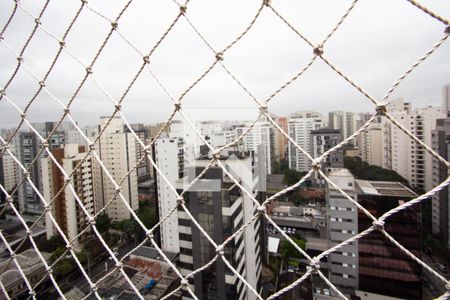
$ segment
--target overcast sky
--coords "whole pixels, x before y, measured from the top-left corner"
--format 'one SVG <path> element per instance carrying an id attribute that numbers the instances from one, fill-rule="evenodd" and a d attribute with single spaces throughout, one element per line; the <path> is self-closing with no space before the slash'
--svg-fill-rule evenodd
<path id="1" fill-rule="evenodd" d="M 360 0 L 346 21 L 325 45 L 324 54 L 338 67 L 379 100 L 398 77 L 444 35 L 445 26 L 417 9 L 405 0 Z M 248 34 L 224 55 L 224 63 L 249 89 L 259 99 L 264 99 L 300 70 L 312 57 L 312 49 L 270 11 L 266 8 Z M 321 61 L 317 60 L 303 76 L 272 100 L 268 110 L 278 115 L 287 115 L 296 110 L 316 110 L 323 113 L 334 110 L 373 111 L 371 103 Z M 181 18 L 151 58 L 150 67 L 172 94 L 177 98 L 214 60 L 214 55 L 197 36 L 185 19 Z M 183 100 L 183 106 L 188 115 L 196 118 L 215 119 L 250 119 L 256 116 L 255 104 L 218 64 Z M 188 6 L 187 14 L 193 23 L 216 50 L 222 50 L 248 25 L 260 5 L 260 1 L 246 0 L 192 0 Z M 141 51 L 145 53 L 150 50 L 178 13 L 178 7 L 171 0 L 134 0 L 119 22 L 119 30 Z M 391 98 L 404 97 L 416 107 L 427 105 L 440 105 L 442 100 L 442 86 L 450 82 L 450 42 L 448 41 L 402 83 Z M 352 1 L 313 0 L 272 0 L 273 5 L 300 31 L 314 43 L 320 42 L 349 7 Z M 94 67 L 94 78 L 117 99 L 121 95 L 142 62 L 141 57 L 117 35 L 113 35 Z M 146 70 L 136 83 L 123 104 L 124 113 L 131 122 L 155 123 L 166 120 L 172 109 L 171 102 Z M 109 23 L 85 8 L 66 40 L 67 48 L 86 65 L 91 61 L 110 28 Z M 113 110 L 110 102 L 89 80 L 71 106 L 75 119 L 82 125 L 97 124 L 100 116 L 111 114 Z M 73 93 L 86 71 L 64 52 L 47 82 L 47 88 L 65 103 Z M 24 55 L 25 63 L 36 76 L 43 77 L 58 49 L 58 43 L 39 29 Z M 61 37 L 80 4 L 80 0 L 51 1 L 41 23 L 55 36 Z M 4 36 L 5 42 L 18 53 L 33 29 L 34 21 L 20 9 Z M 63 110 L 43 91 L 29 110 L 28 116 L 32 122 L 59 120 Z M 22 68 L 7 93 L 22 109 L 39 86 Z M 16 66 L 15 56 L 0 42 L 0 83 L 2 88 Z M 89 0 L 91 6 L 110 18 L 115 18 L 125 1 Z M 16 126 L 20 115 L 3 99 L 0 103 L 0 128 Z M 450 0 L 420 0 L 422 4 L 450 19 Z M 0 29 L 4 25 L 13 7 L 14 0 L 2 0 L 0 4 Z M 43 0 L 22 0 L 23 6 L 36 16 L 43 5 Z"/>

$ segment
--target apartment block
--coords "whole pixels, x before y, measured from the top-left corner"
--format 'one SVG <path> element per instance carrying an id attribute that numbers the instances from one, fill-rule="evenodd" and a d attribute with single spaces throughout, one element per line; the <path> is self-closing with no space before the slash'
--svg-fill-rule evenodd
<path id="1" fill-rule="evenodd" d="M 170 186 L 174 186 L 177 180 L 184 177 L 184 166 L 185 162 L 184 151 L 184 142 L 182 138 L 161 138 L 156 141 L 154 149 L 155 162 L 159 169 L 166 179 L 161 176 L 160 173 L 156 173 L 157 190 L 159 217 L 161 219 L 167 216 L 177 205 L 176 195 Z M 180 250 L 178 234 L 178 217 L 176 212 L 170 215 L 160 226 L 161 248 L 165 251 L 179 253 Z"/>
<path id="2" fill-rule="evenodd" d="M 311 137 L 310 148 L 309 152 L 314 158 L 318 158 L 324 153 L 337 145 L 343 141 L 341 131 L 339 130 L 328 128 L 322 128 L 320 129 L 311 131 Z M 322 162 L 322 167 L 329 168 L 343 168 L 343 152 L 342 147 L 328 154 Z"/>
<path id="3" fill-rule="evenodd" d="M 341 131 L 344 141 L 346 139 L 353 134 L 356 130 L 356 116 L 354 112 L 342 111 L 332 111 L 334 112 L 329 112 L 329 116 L 328 125 L 330 128 L 342 130 Z"/>
<path id="4" fill-rule="evenodd" d="M 328 249 L 350 238 L 358 233 L 358 210 L 355 204 L 350 201 L 337 190 L 328 185 L 326 192 L 328 219 L 327 217 L 328 231 Z M 359 258 L 358 251 L 358 240 L 351 243 L 330 254 L 328 258 L 330 274 L 330 280 L 345 293 L 352 293 L 359 285 L 358 262 Z M 346 169 L 341 168 L 331 169 L 328 175 L 330 179 L 341 189 L 356 201 L 358 199 L 354 176 Z"/>
<path id="5" fill-rule="evenodd" d="M 218 165 L 214 164 L 204 175 L 185 195 L 186 205 L 192 215 L 206 232 L 218 245 L 233 234 L 245 223 L 251 219 L 256 212 L 257 205 L 228 177 Z M 261 220 L 257 220 L 248 226 L 224 247 L 224 256 L 237 272 L 245 278 L 256 290 L 260 290 L 261 284 L 262 257 L 261 250 Z M 228 267 L 220 258 L 211 266 L 188 281 L 199 299 L 256 299 L 256 297 Z M 186 212 L 178 207 L 178 226 L 180 250 L 179 266 L 182 274 L 185 275 L 205 265 L 217 254 L 214 247 L 192 222 Z M 261 177 L 252 167 L 255 163 L 254 152 L 233 152 L 226 154 L 221 153 L 221 160 L 228 170 L 240 183 L 244 188 L 256 198 L 259 198 L 258 182 Z M 185 177 L 177 181 L 177 189 L 181 192 L 207 165 L 211 157 L 195 160 L 195 165 L 187 168 L 187 172 Z M 190 298 L 187 293 L 183 297 Z M 265 168 L 260 171 L 265 174 Z"/>
<path id="6" fill-rule="evenodd" d="M 75 248 L 79 248 L 80 244 L 85 240 L 86 235 L 77 236 L 89 226 L 89 222 L 88 217 L 82 209 L 71 189 L 67 187 L 61 192 L 60 192 L 64 185 L 65 177 L 63 173 L 53 160 L 47 157 L 42 159 L 42 168 L 43 194 L 46 200 L 54 199 L 52 206 L 52 213 L 58 224 L 69 240 L 74 240 L 73 244 Z M 85 147 L 77 144 L 69 144 L 62 148 L 52 150 L 53 155 L 64 171 L 68 175 L 73 174 L 70 178 L 70 182 L 79 200 L 90 215 L 95 215 L 95 207 L 94 203 L 95 199 L 94 188 L 96 184 L 93 174 L 94 158 L 86 153 Z M 46 215 L 46 227 L 48 239 L 54 235 L 59 235 L 50 218 L 48 212 Z"/>
<path id="7" fill-rule="evenodd" d="M 359 239 L 358 243 L 359 255 L 359 289 L 366 292 L 405 299 L 422 299 L 422 282 L 421 275 L 422 267 L 408 256 L 381 233 L 377 231 L 373 231 L 367 235 Z M 417 197 L 415 193 L 400 183 L 395 182 L 356 180 L 358 202 L 377 218 L 381 217 L 384 213 Z M 417 257 L 421 257 L 421 228 L 420 205 L 415 205 L 397 213 L 386 220 L 384 228 L 393 238 Z M 358 234 L 371 226 L 373 221 L 362 211 L 358 209 Z"/>
<path id="8" fill-rule="evenodd" d="M 447 187 L 446 187 L 433 196 L 432 205 L 432 232 L 440 237 L 443 243 L 445 243 L 450 250 L 450 203 L 449 199 L 450 195 Z M 436 120 L 436 129 L 432 131 L 432 146 L 433 150 L 446 160 L 448 160 L 450 156 L 450 118 Z M 433 187 L 437 186 L 447 179 L 448 174 L 447 167 L 434 158 L 432 167 L 433 171 Z"/>
<path id="9" fill-rule="evenodd" d="M 131 216 L 130 210 L 138 210 L 137 171 L 130 171 L 137 165 L 136 154 L 136 140 L 132 134 L 124 130 L 124 125 L 122 121 L 119 117 L 113 118 L 107 127 L 106 126 L 109 117 L 101 117 L 100 130 L 104 130 L 102 135 L 96 145 L 96 149 L 103 164 L 110 174 L 116 183 L 121 182 L 120 187 L 124 200 L 120 195 L 116 195 L 116 187 L 106 173 L 101 168 L 98 162 L 95 162 L 94 171 L 94 175 L 98 183 L 95 187 L 96 201 L 96 212 L 107 206 L 106 212 L 111 219 L 118 222 L 130 218 Z"/>
<path id="10" fill-rule="evenodd" d="M 288 135 L 293 140 L 304 150 L 308 152 L 311 146 L 311 131 L 316 130 L 324 126 L 324 120 L 319 113 L 311 111 L 302 111 L 292 114 L 288 122 Z M 308 171 L 311 166 L 311 161 L 299 150 L 291 143 L 288 144 L 288 152 L 289 168 L 299 171 Z"/>

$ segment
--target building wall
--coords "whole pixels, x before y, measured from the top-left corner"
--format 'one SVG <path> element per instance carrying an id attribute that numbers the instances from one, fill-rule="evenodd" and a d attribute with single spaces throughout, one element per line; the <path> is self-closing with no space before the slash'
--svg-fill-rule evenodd
<path id="1" fill-rule="evenodd" d="M 341 130 L 343 137 L 344 140 L 353 134 L 356 130 L 356 118 L 355 113 L 346 111 L 332 111 L 334 112 L 329 112 L 329 127 L 335 129 L 337 129 Z"/>
<path id="2" fill-rule="evenodd" d="M 374 121 L 366 130 L 361 133 L 359 147 L 362 160 L 366 162 L 370 165 L 375 165 L 381 167 L 383 166 L 383 153 L 382 149 L 383 145 L 383 127 L 381 121 L 379 122 Z"/>
<path id="3" fill-rule="evenodd" d="M 184 167 L 184 144 L 182 138 L 159 138 L 155 144 L 155 162 L 162 173 L 170 183 L 170 185 L 161 177 L 159 173 L 156 173 L 157 185 L 157 190 L 159 214 L 159 218 L 161 219 L 169 214 L 177 205 L 176 195 L 171 188 L 180 177 L 183 177 Z M 180 248 L 178 236 L 178 218 L 176 213 L 172 213 L 160 226 L 161 244 L 163 251 L 175 252 L 175 253 L 179 252 Z"/>
<path id="4" fill-rule="evenodd" d="M 432 156 L 422 147 L 414 141 L 396 126 L 385 120 L 383 120 L 383 155 L 384 159 L 383 166 L 396 172 L 408 180 L 412 187 L 426 191 L 432 189 Z M 444 117 L 445 113 L 441 107 L 432 107 L 430 106 L 412 111 L 409 103 L 405 103 L 401 98 L 388 105 L 389 111 L 397 121 L 414 134 L 415 136 L 428 145 L 431 145 L 431 131 L 435 128 L 437 119 Z"/>
<path id="5" fill-rule="evenodd" d="M 307 152 L 309 152 L 311 140 L 311 130 L 316 130 L 323 127 L 324 121 L 319 113 L 311 112 L 299 112 L 292 115 L 292 118 L 288 122 L 288 133 L 290 138 L 294 140 L 297 144 Z M 301 171 L 309 171 L 311 164 L 310 160 L 293 145 L 289 142 L 288 149 L 289 168 Z"/>
<path id="6" fill-rule="evenodd" d="M 267 174 L 272 174 L 272 168 L 275 158 L 275 139 L 273 130 L 270 123 L 266 121 L 258 121 L 250 131 L 243 137 L 242 142 L 243 147 L 242 150 L 247 151 L 258 151 L 258 146 L 262 144 L 265 146 Z M 246 125 L 241 127 L 235 127 L 236 137 L 240 136 L 248 128 Z"/>
<path id="7" fill-rule="evenodd" d="M 317 158 L 330 149 L 342 142 L 342 135 L 340 130 L 334 130 L 326 128 L 317 130 L 311 131 L 311 140 L 309 152 L 313 158 Z M 341 147 L 328 155 L 322 162 L 322 166 L 326 168 L 343 168 L 343 151 Z"/>
<path id="8" fill-rule="evenodd" d="M 448 188 L 447 186 L 433 197 L 432 204 L 432 232 L 437 235 L 439 235 L 441 239 L 447 246 L 450 250 L 450 205 Z M 443 119 L 438 119 L 437 122 L 436 129 L 432 131 L 432 149 L 435 151 L 445 159 L 448 160 L 450 153 L 450 149 L 449 145 L 450 141 L 450 118 Z M 433 159 L 433 187 L 438 185 L 447 179 L 448 174 L 446 166 L 439 162 L 437 159 Z"/>
<path id="9" fill-rule="evenodd" d="M 49 157 L 42 159 L 42 175 L 44 189 L 43 194 L 46 199 L 52 199 L 59 193 L 59 196 L 55 198 L 52 204 L 52 213 L 57 223 L 70 240 L 74 239 L 74 247 L 78 248 L 80 244 L 87 236 L 76 237 L 88 226 L 88 217 L 81 208 L 74 195 L 70 187 L 66 187 L 62 193 L 58 192 L 63 188 L 64 182 L 64 174 Z M 70 182 L 76 192 L 77 196 L 83 205 L 85 209 L 91 216 L 95 214 L 95 207 L 94 202 L 95 196 L 93 187 L 95 184 L 93 174 L 93 156 L 85 157 L 84 147 L 77 144 L 68 144 L 64 148 L 52 150 L 52 153 L 64 170 L 67 175 L 72 174 Z M 58 234 L 52 223 L 48 214 L 46 214 L 46 222 L 47 238 Z"/>
<path id="10" fill-rule="evenodd" d="M 328 185 L 326 194 L 327 200 L 327 209 L 328 215 L 327 219 L 328 243 L 328 249 L 341 242 L 350 238 L 358 233 L 358 226 L 357 207 L 338 191 Z M 333 283 L 342 288 L 343 291 L 350 292 L 354 289 L 357 289 L 359 285 L 358 268 L 358 241 L 354 242 L 329 255 L 329 262 L 330 278 Z M 355 188 L 355 181 L 353 175 L 346 169 L 334 169 L 329 173 L 329 177 L 336 185 L 347 193 L 353 199 L 357 200 L 357 194 Z"/>
<path id="11" fill-rule="evenodd" d="M 101 177 L 95 180 L 101 183 L 102 191 L 102 195 L 96 203 L 98 210 L 111 201 L 106 210 L 106 212 L 112 221 L 121 221 L 132 217 L 128 209 L 138 210 L 137 176 L 136 170 L 129 174 L 127 173 L 137 164 L 136 155 L 136 140 L 130 133 L 124 132 L 124 126 L 121 118 L 114 118 L 103 133 L 96 146 L 101 160 L 106 168 L 110 173 L 115 182 L 119 182 L 126 176 L 121 185 L 120 185 L 124 199 L 119 195 L 115 196 L 115 188 L 113 183 L 104 171 L 100 171 L 100 166 L 96 163 L 97 170 L 96 175 Z M 106 124 L 107 118 L 102 118 L 100 128 L 102 129 Z"/>

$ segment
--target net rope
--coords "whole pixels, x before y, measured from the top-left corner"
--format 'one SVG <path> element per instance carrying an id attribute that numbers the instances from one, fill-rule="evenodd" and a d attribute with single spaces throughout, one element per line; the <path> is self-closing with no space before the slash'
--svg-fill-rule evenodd
<path id="1" fill-rule="evenodd" d="M 181 290 L 185 290 L 196 300 L 196 295 L 187 281 L 220 259 L 257 298 L 263 299 L 254 286 L 250 284 L 224 256 L 224 247 L 241 234 L 249 225 L 264 219 L 277 230 L 305 258 L 309 261 L 310 267 L 300 278 L 267 298 L 274 299 L 295 288 L 315 273 L 341 298 L 348 299 L 328 278 L 320 269 L 320 261 L 328 255 L 377 230 L 404 253 L 436 277 L 447 290 L 442 299 L 450 297 L 449 283 L 446 279 L 394 239 L 384 228 L 389 217 L 429 199 L 450 184 L 449 177 L 430 191 L 387 212 L 377 218 L 333 182 L 320 168 L 321 163 L 327 156 L 341 148 L 366 130 L 378 116 L 382 116 L 427 151 L 430 155 L 448 168 L 450 163 L 411 132 L 390 114 L 386 107 L 392 94 L 405 78 L 434 53 L 450 36 L 449 21 L 416 1 L 406 0 L 420 11 L 444 25 L 443 36 L 430 49 L 399 76 L 380 101 L 375 98 L 328 59 L 325 54 L 327 41 L 337 32 L 359 1 L 354 0 L 320 43 L 315 44 L 286 18 L 270 0 L 263 0 L 252 17 L 236 36 L 221 50 L 214 49 L 188 15 L 190 1 L 180 2 L 172 0 L 177 9 L 170 24 L 152 47 L 145 51 L 140 50 L 120 29 L 121 18 L 132 4 L 133 0 L 126 2 L 115 18 L 110 18 L 90 5 L 87 0 L 81 0 L 79 6 L 61 37 L 56 36 L 41 21 L 51 1 L 46 0 L 37 15 L 33 15 L 19 0 L 9 0 L 14 4 L 0 31 L 0 42 L 17 60 L 16 66 L 4 85 L 0 87 L 0 100 L 8 103 L 22 118 L 8 139 L 0 137 L 1 147 L 0 158 L 8 154 L 23 173 L 19 182 L 10 193 L 0 184 L 0 189 L 7 201 L 0 214 L 5 214 L 7 209 L 11 209 L 27 232 L 15 249 L 10 245 L 1 230 L 0 238 L 9 253 L 8 262 L 0 271 L 1 275 L 11 263 L 15 265 L 29 292 L 30 298 L 37 299 L 35 289 L 48 277 L 61 298 L 67 299 L 52 272 L 56 264 L 69 254 L 90 287 L 90 292 L 84 298 L 94 295 L 97 299 L 101 299 L 98 289 L 99 284 L 119 272 L 140 299 L 145 299 L 124 270 L 124 261 L 141 246 L 150 242 L 180 280 L 180 285 L 162 299 L 167 298 Z M 275 100 L 278 94 L 300 78 L 319 59 L 373 104 L 374 112 L 367 122 L 350 136 L 315 159 L 282 129 L 271 116 L 268 105 Z M 267 206 L 280 197 L 296 189 L 314 174 L 318 174 L 333 189 L 337 191 L 373 221 L 372 226 L 314 257 L 310 256 L 291 239 L 274 221 L 267 212 Z M 226 64 L 226 54 L 232 47 L 237 47 L 239 43 L 256 24 L 263 10 L 270 12 L 311 48 L 311 59 L 286 81 L 264 99 L 258 99 L 251 91 Z M 242 141 L 250 132 L 261 117 L 265 118 L 282 136 L 311 162 L 312 166 L 309 172 L 296 183 L 269 197 L 260 203 L 225 166 L 220 159 L 221 151 Z M 213 70 L 220 67 L 259 108 L 259 115 L 236 139 L 218 148 L 214 148 L 183 111 L 183 98 Z M 221 244 L 217 244 L 190 212 L 185 202 L 185 195 L 205 174 L 215 163 L 249 199 L 257 208 L 256 213 Z M 151 67 L 153 55 L 182 18 L 186 21 L 191 29 L 211 52 L 211 63 L 177 96 L 173 95 Z M 179 193 L 158 166 L 151 155 L 152 146 L 171 124 L 175 116 L 181 117 L 214 155 L 202 172 Z M 164 221 L 180 209 L 185 212 L 191 222 L 215 249 L 216 255 L 203 266 L 184 276 L 162 250 L 153 236 Z M 147 228 L 129 204 L 121 189 L 121 185 L 144 160 L 151 164 L 157 175 L 167 184 L 178 203 L 151 228 Z M 122 107 L 130 91 L 145 71 L 149 74 L 165 94 L 167 100 L 173 107 L 169 116 L 154 138 L 148 143 L 140 138 L 122 112 Z M 97 144 L 114 117 L 120 117 L 136 142 L 147 153 L 120 180 L 116 180 L 102 161 L 96 148 Z M 112 36 L 118 36 L 142 61 L 119 98 L 115 98 L 96 80 L 95 65 Z M 116 198 L 120 199 L 133 218 L 145 233 L 145 239 L 121 258 L 117 258 L 98 230 L 95 219 L 106 210 Z M 88 81 L 92 82 L 99 91 L 110 101 L 114 111 L 108 118 L 104 126 L 92 140 L 86 136 L 71 115 L 71 106 L 78 98 L 81 90 Z M 93 158 L 115 188 L 114 196 L 107 200 L 104 208 L 92 214 L 88 211 L 71 183 L 71 179 L 78 168 L 89 158 Z M 85 10 L 91 11 L 100 21 L 109 23 L 110 29 L 100 42 L 92 60 L 86 64 L 64 43 Z M 70 122 L 89 146 L 84 158 L 79 161 L 71 173 L 67 173 L 52 153 L 48 140 L 65 120 Z M 94 233 L 115 264 L 112 270 L 96 280 L 89 276 L 73 249 L 73 241 L 90 230 Z M 64 52 L 86 72 L 66 104 L 47 88 L 46 81 L 54 70 Z M 65 192 L 71 193 L 82 211 L 89 221 L 89 225 L 75 237 L 69 240 L 52 214 L 52 205 L 60 194 Z M 30 177 L 30 171 L 44 152 L 65 178 L 61 189 L 50 200 L 44 197 Z M 42 255 L 33 237 L 33 229 L 47 215 L 64 242 L 67 249 L 50 265 Z M 59 47 L 43 77 L 35 75 L 28 66 L 27 49 L 38 32 L 43 33 L 52 39 Z M 61 109 L 62 114 L 51 132 L 43 137 L 28 120 L 27 113 L 43 92 Z M 42 203 L 44 211 L 33 224 L 29 225 L 17 208 L 12 197 L 24 184 L 29 184 Z M 11 143 L 18 134 L 23 126 L 34 132 L 43 146 L 29 165 L 25 166 L 10 148 Z M 26 241 L 30 242 L 48 274 L 32 286 L 17 259 L 17 251 Z M 35 22 L 33 28 L 19 52 L 15 50 L 4 37 L 19 11 Z M 11 86 L 20 70 L 29 74 L 39 85 L 22 110 L 10 94 Z M 10 299 L 2 280 L 0 274 L 0 288 L 6 298 Z"/>

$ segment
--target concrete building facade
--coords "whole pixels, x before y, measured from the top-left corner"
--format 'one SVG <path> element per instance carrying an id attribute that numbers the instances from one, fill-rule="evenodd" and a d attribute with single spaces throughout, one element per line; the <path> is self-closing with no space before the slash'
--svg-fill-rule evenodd
<path id="1" fill-rule="evenodd" d="M 337 129 L 341 130 L 342 135 L 344 140 L 353 134 L 356 130 L 356 115 L 354 112 L 344 111 L 332 111 L 334 112 L 329 112 L 329 116 L 328 125 L 330 128 Z"/>
<path id="2" fill-rule="evenodd" d="M 132 217 L 129 209 L 138 210 L 137 172 L 128 173 L 136 164 L 136 141 L 132 134 L 124 131 L 124 124 L 120 118 L 116 117 L 111 120 L 96 145 L 96 149 L 103 164 L 110 173 L 115 182 L 120 182 L 126 175 L 126 178 L 120 186 L 125 202 L 118 194 L 116 197 L 116 189 L 113 183 L 107 175 L 101 168 L 98 162 L 95 163 L 94 174 L 98 183 L 96 186 L 96 211 L 98 211 L 108 204 L 106 211 L 111 220 L 118 222 Z M 103 130 L 109 118 L 101 118 L 100 130 Z"/>
<path id="3" fill-rule="evenodd" d="M 375 120 L 359 135 L 358 140 L 359 140 L 358 145 L 360 152 L 361 157 L 363 161 L 367 162 L 369 165 L 373 165 L 381 167 L 383 166 L 383 126 L 381 121 L 381 117 L 379 117 Z"/>
<path id="4" fill-rule="evenodd" d="M 220 244 L 254 216 L 256 212 L 257 205 L 233 183 L 216 163 L 206 173 L 185 195 L 186 205 L 193 216 L 216 243 Z M 224 247 L 224 256 L 237 272 L 241 275 L 258 291 L 261 286 L 262 257 L 261 252 L 261 220 L 258 219 L 247 227 Z M 256 299 L 256 297 L 219 258 L 211 267 L 195 276 L 188 281 L 198 297 L 202 299 Z M 178 226 L 180 249 L 180 260 L 179 264 L 182 274 L 185 275 L 208 263 L 216 254 L 216 250 L 206 238 L 190 220 L 186 213 L 179 207 L 178 212 Z M 222 155 L 221 159 L 231 174 L 240 181 L 241 185 L 256 198 L 258 198 L 258 182 L 260 178 L 258 172 L 254 172 L 252 166 L 255 162 L 252 152 L 241 153 L 235 152 L 229 155 Z M 194 167 L 189 167 L 186 176 L 178 181 L 176 188 L 180 191 L 199 174 L 209 162 L 210 158 L 197 160 Z M 186 293 L 185 297 L 190 297 Z"/>
<path id="5" fill-rule="evenodd" d="M 343 140 L 342 137 L 341 131 L 339 130 L 328 128 L 323 128 L 311 131 L 311 137 L 310 148 L 309 153 L 315 158 L 319 157 L 325 152 L 339 144 Z M 341 147 L 327 156 L 322 162 L 322 167 L 327 168 L 343 168 L 343 151 Z"/>
<path id="6" fill-rule="evenodd" d="M 155 162 L 170 184 L 157 173 L 156 173 L 157 190 L 159 217 L 161 219 L 169 214 L 177 205 L 177 201 L 175 193 L 171 188 L 171 186 L 175 186 L 176 181 L 180 178 L 184 177 L 184 143 L 182 138 L 161 138 L 156 141 L 154 149 L 155 158 Z M 163 251 L 168 251 L 178 253 L 180 250 L 178 234 L 178 217 L 176 213 L 172 213 L 160 226 L 161 248 L 162 246 Z"/>
<path id="7" fill-rule="evenodd" d="M 450 203 L 449 199 L 450 195 L 447 187 L 446 187 L 433 196 L 432 205 L 432 230 L 433 234 L 438 235 L 450 250 Z M 436 120 L 436 129 L 432 131 L 432 146 L 433 150 L 446 160 L 448 160 L 450 156 L 450 118 Z M 433 159 L 433 186 L 437 186 L 447 179 L 448 174 L 446 166 L 441 163 L 436 159 Z"/>
<path id="8" fill-rule="evenodd" d="M 328 230 L 328 249 L 350 238 L 358 233 L 358 211 L 357 207 L 337 190 L 328 185 L 326 192 L 328 219 L 327 218 Z M 358 240 L 330 254 L 328 258 L 330 274 L 330 281 L 344 292 L 350 293 L 359 286 L 358 263 Z M 354 177 L 347 169 L 339 168 L 330 170 L 328 177 L 341 189 L 356 201 L 358 200 Z"/>
<path id="9" fill-rule="evenodd" d="M 65 176 L 53 161 L 49 158 L 42 158 L 42 167 L 43 195 L 48 201 L 58 195 L 52 203 L 52 213 L 58 224 L 70 241 L 74 239 L 73 245 L 77 249 L 86 238 L 86 235 L 76 236 L 89 226 L 88 217 L 81 208 L 70 188 L 66 187 L 62 193 L 58 192 L 64 187 Z M 90 156 L 86 157 L 85 147 L 77 144 L 70 144 L 62 148 L 53 150 L 52 153 L 67 175 L 74 174 L 70 178 L 70 183 L 73 187 L 79 199 L 87 211 L 91 216 L 95 214 L 95 207 L 94 203 L 95 199 L 94 188 L 96 184 L 93 174 L 94 157 Z M 50 219 L 50 215 L 46 214 L 46 221 L 47 239 L 59 234 Z"/>
<path id="10" fill-rule="evenodd" d="M 311 140 L 311 131 L 323 127 L 324 121 L 322 117 L 319 113 L 311 111 L 305 111 L 292 114 L 288 122 L 288 136 L 306 151 L 309 151 Z M 288 152 L 289 168 L 299 171 L 308 171 L 311 165 L 311 161 L 291 143 L 288 144 Z"/>

